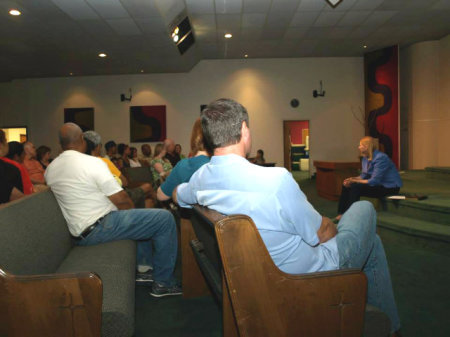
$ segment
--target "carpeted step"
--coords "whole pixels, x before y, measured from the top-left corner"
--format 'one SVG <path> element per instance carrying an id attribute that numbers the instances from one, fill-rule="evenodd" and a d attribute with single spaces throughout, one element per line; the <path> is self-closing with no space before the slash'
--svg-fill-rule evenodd
<path id="1" fill-rule="evenodd" d="M 450 167 L 426 167 L 425 170 L 427 179 L 428 178 L 442 180 L 449 182 L 450 182 Z"/>
<path id="2" fill-rule="evenodd" d="M 413 236 L 421 237 L 422 238 L 435 240 L 449 244 L 450 242 L 450 226 L 444 225 L 409 217 L 402 216 L 388 212 L 379 212 L 377 216 L 378 222 L 378 227 L 387 229 Z"/>
<path id="3" fill-rule="evenodd" d="M 402 216 L 433 223 L 450 226 L 450 196 L 446 196 L 438 195 L 440 196 L 429 195 L 426 200 L 417 200 L 413 199 L 399 200 L 386 200 L 386 210 L 398 216 Z"/>

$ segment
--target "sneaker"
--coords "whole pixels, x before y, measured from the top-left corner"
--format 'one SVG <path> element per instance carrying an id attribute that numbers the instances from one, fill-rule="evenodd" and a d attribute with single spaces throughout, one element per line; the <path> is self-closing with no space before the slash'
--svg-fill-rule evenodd
<path id="1" fill-rule="evenodd" d="M 152 271 L 153 269 L 153 267 L 148 265 L 138 265 L 137 268 L 138 273 L 147 273 L 148 271 Z"/>
<path id="2" fill-rule="evenodd" d="M 166 286 L 160 283 L 156 282 L 154 282 L 152 286 L 152 291 L 151 289 L 150 295 L 154 297 L 163 297 L 167 296 L 180 295 L 182 294 L 182 290 L 180 286 L 176 284 L 171 286 Z"/>
<path id="3" fill-rule="evenodd" d="M 136 275 L 136 283 L 144 285 L 153 283 L 152 271 L 150 270 L 144 273 L 137 272 Z"/>

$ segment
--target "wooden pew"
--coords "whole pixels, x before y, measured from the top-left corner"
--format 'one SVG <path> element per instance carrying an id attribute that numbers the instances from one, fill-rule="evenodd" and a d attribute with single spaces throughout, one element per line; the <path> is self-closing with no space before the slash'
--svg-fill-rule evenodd
<path id="1" fill-rule="evenodd" d="M 184 269 L 188 268 L 194 274 L 200 270 L 210 290 L 222 306 L 224 337 L 239 336 L 350 336 L 371 336 L 387 336 L 389 332 L 389 323 L 386 315 L 377 310 L 365 314 L 367 283 L 364 273 L 358 270 L 345 270 L 294 275 L 284 273 L 275 266 L 253 222 L 249 217 L 241 215 L 225 216 L 207 208 L 195 205 L 190 221 L 185 219 L 182 229 L 183 279 L 183 292 L 189 294 L 193 285 L 199 283 L 200 276 L 185 279 Z M 198 267 L 192 268 L 193 257 L 185 258 L 189 237 L 194 257 Z M 185 265 L 185 259 L 189 260 L 191 266 Z M 367 315 L 370 321 L 367 325 Z"/>
<path id="2" fill-rule="evenodd" d="M 99 277 L 93 273 L 84 272 L 69 274 L 56 274 L 25 276 L 13 275 L 0 269 L 0 336 L 16 337 L 27 336 L 63 336 L 100 337 L 101 333 L 102 311 L 102 283 Z"/>

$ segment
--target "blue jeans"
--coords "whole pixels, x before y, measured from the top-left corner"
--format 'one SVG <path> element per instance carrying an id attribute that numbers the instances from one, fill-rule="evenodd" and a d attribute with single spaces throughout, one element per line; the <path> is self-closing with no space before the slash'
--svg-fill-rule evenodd
<path id="1" fill-rule="evenodd" d="M 360 201 L 354 203 L 343 215 L 338 225 L 338 233 L 336 237 L 339 254 L 340 264 L 340 269 L 355 268 L 362 269 L 366 275 L 368 280 L 368 293 L 367 302 L 372 305 L 376 306 L 388 315 L 391 321 L 391 332 L 397 331 L 400 327 L 400 322 L 394 297 L 389 270 L 383 246 L 379 237 L 376 233 L 376 213 L 371 203 L 366 201 Z"/>
<path id="2" fill-rule="evenodd" d="M 93 245 L 106 242 L 129 239 L 138 241 L 138 245 L 145 245 L 150 246 L 151 240 L 154 249 L 152 261 L 153 263 L 153 279 L 158 282 L 164 285 L 170 285 L 174 283 L 173 272 L 176 260 L 177 250 L 177 237 L 175 220 L 172 214 L 166 210 L 158 209 L 132 209 L 128 210 L 114 211 L 106 215 L 87 237 L 78 241 L 77 245 Z"/>

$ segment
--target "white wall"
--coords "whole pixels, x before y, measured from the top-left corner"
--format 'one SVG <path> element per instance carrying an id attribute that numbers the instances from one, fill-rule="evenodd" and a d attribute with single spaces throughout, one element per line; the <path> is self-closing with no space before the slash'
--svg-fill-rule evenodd
<path id="1" fill-rule="evenodd" d="M 363 136 L 364 129 L 352 115 L 352 108 L 357 111 L 364 106 L 363 58 L 302 58 L 296 59 L 205 60 L 196 65 L 189 73 L 78 77 L 17 80 L 2 86 L 8 94 L 0 96 L 0 106 L 6 107 L 0 111 L 0 123 L 5 124 L 26 124 L 29 128 L 30 139 L 37 145 L 46 144 L 57 150 L 57 131 L 63 122 L 63 109 L 70 107 L 95 107 L 95 128 L 102 136 L 104 142 L 112 138 L 117 142 L 129 142 L 129 105 L 167 105 L 167 135 L 182 144 L 185 153 L 189 153 L 189 139 L 193 121 L 199 116 L 200 106 L 220 97 L 227 97 L 235 99 L 245 106 L 249 112 L 253 141 L 253 154 L 259 148 L 264 149 L 266 160 L 276 162 L 278 167 L 283 165 L 283 147 L 282 120 L 310 120 L 310 143 L 312 160 L 335 160 L 356 161 L 358 140 Z M 319 88 L 319 80 L 323 81 L 326 97 L 312 98 L 312 91 Z M 132 88 L 133 94 L 132 102 L 120 102 L 119 96 L 122 92 L 128 95 L 128 88 Z M 294 110 L 289 104 L 292 97 L 300 100 L 300 106 Z"/>
<path id="2" fill-rule="evenodd" d="M 450 155 L 446 145 L 450 143 L 450 109 L 449 105 L 450 75 L 450 35 L 440 40 L 417 43 L 401 51 L 401 90 L 402 108 L 408 116 L 409 150 L 408 148 L 409 169 L 422 169 L 428 166 L 450 166 Z"/>

